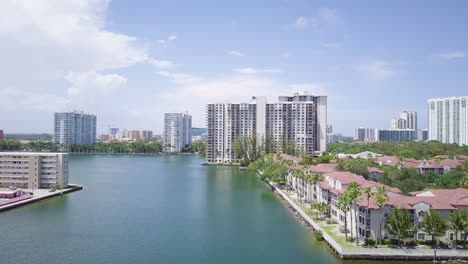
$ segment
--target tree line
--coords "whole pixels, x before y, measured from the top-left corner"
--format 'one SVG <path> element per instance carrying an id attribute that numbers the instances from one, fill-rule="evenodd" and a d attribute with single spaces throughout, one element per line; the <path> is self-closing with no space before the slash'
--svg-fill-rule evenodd
<path id="1" fill-rule="evenodd" d="M 241 136 L 237 138 L 234 142 L 232 150 L 240 161 L 242 166 L 247 166 L 261 157 L 262 155 L 270 153 L 276 153 L 280 151 L 283 153 L 291 155 L 304 156 L 304 151 L 297 148 L 293 140 L 283 137 L 278 141 L 269 135 L 265 135 L 265 137 L 258 139 L 256 135 L 251 135 L 249 136 Z"/>
<path id="2" fill-rule="evenodd" d="M 446 155 L 451 156 L 464 155 L 468 155 L 468 146 L 460 146 L 456 144 L 447 144 L 436 141 L 430 141 L 426 142 L 420 141 L 406 141 L 402 142 L 380 142 L 359 144 L 355 143 L 331 143 L 327 144 L 327 151 L 333 154 L 343 153 L 350 154 L 354 154 L 366 151 L 369 151 L 386 155 L 397 156 L 401 158 L 430 159 L 438 155 Z"/>
<path id="3" fill-rule="evenodd" d="M 26 143 L 22 143 L 17 140 L 0 140 L 0 151 L 11 151 L 15 150 L 34 151 L 48 151 L 52 152 L 61 151 L 68 151 L 72 153 L 108 153 L 112 154 L 123 153 L 160 153 L 163 149 L 163 144 L 159 141 L 141 141 L 143 140 L 127 142 L 116 141 L 106 142 L 97 142 L 93 144 L 71 144 L 67 145 L 59 144 L 49 141 L 33 141 Z"/>

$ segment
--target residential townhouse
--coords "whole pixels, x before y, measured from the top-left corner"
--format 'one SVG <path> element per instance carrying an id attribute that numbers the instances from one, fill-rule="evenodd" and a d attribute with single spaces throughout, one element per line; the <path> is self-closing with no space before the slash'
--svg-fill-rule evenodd
<path id="1" fill-rule="evenodd" d="M 306 203 L 318 202 L 319 203 L 325 203 L 331 207 L 327 215 L 336 221 L 339 225 L 344 226 L 346 221 L 347 229 L 355 232 L 357 223 L 358 235 L 359 239 L 370 238 L 378 238 L 381 224 L 382 234 L 382 238 L 393 238 L 385 229 L 384 223 L 386 218 L 391 212 L 392 208 L 403 208 L 407 209 L 414 220 L 415 226 L 419 227 L 413 239 L 430 239 L 428 235 L 420 229 L 422 218 L 429 209 L 433 209 L 440 213 L 447 220 L 450 214 L 454 210 L 468 208 L 468 189 L 461 188 L 448 190 L 427 190 L 406 195 L 402 194 L 399 189 L 390 187 L 374 181 L 367 180 L 362 176 L 348 172 L 336 171 L 336 164 L 321 164 L 307 167 L 295 163 L 290 169 L 286 179 L 287 189 L 296 193 L 299 201 Z M 369 187 L 374 192 L 380 187 L 386 187 L 388 198 L 387 204 L 383 208 L 379 208 L 373 198 L 368 199 L 362 195 L 355 207 L 351 206 L 349 211 L 345 213 L 337 207 L 337 203 L 339 198 L 354 181 L 363 189 Z M 308 168 L 309 173 L 321 173 L 323 177 L 323 181 L 317 184 L 313 184 L 304 177 L 295 177 L 293 170 Z M 442 240 L 454 240 L 454 232 L 448 230 Z M 354 221 L 356 214 L 359 221 Z"/>

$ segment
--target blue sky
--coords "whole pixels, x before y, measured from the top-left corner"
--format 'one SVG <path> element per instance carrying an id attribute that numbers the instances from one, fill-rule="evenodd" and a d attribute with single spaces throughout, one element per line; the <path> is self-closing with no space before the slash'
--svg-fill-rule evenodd
<path id="1" fill-rule="evenodd" d="M 167 111 L 187 111 L 193 115 L 194 126 L 205 126 L 204 110 L 206 102 L 247 101 L 254 95 L 265 95 L 273 102 L 277 96 L 301 90 L 329 96 L 328 119 L 337 131 L 350 136 L 354 127 L 388 128 L 390 118 L 405 110 L 418 111 L 420 127 L 427 127 L 426 100 L 430 98 L 467 95 L 468 67 L 468 2 L 464 1 L 247 1 L 134 1 L 125 0 L 26 1 L 7 0 L 1 3 L 4 15 L 0 17 L 0 96 L 0 128 L 7 132 L 53 132 L 53 112 L 79 109 L 97 114 L 100 132 L 105 131 L 107 125 L 130 129 L 151 129 L 158 134 L 162 128 L 163 113 Z"/>

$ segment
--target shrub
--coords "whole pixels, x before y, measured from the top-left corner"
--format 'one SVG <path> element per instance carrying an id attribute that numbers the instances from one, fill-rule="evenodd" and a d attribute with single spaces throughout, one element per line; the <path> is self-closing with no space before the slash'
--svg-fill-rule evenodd
<path id="1" fill-rule="evenodd" d="M 337 221 L 335 219 L 331 218 L 326 218 L 326 224 L 337 224 Z"/>
<path id="2" fill-rule="evenodd" d="M 377 240 L 372 238 L 366 238 L 364 242 L 365 245 L 368 246 L 375 246 L 377 242 Z"/>
<path id="3" fill-rule="evenodd" d="M 319 230 L 315 230 L 314 232 L 315 238 L 319 241 L 323 241 L 324 239 L 322 231 Z"/>
<path id="4" fill-rule="evenodd" d="M 417 239 L 416 242 L 418 245 L 425 245 L 425 241 L 427 241 L 422 239 Z"/>
<path id="5" fill-rule="evenodd" d="M 430 246 L 433 245 L 434 241 L 430 240 L 425 240 L 420 239 L 416 240 L 417 244 L 422 245 L 426 245 Z"/>
<path id="6" fill-rule="evenodd" d="M 391 240 L 389 239 L 383 239 L 382 242 L 383 245 L 391 245 Z"/>
<path id="7" fill-rule="evenodd" d="M 397 239 L 390 239 L 390 245 L 399 245 L 399 240 Z"/>
<path id="8" fill-rule="evenodd" d="M 412 240 L 408 241 L 407 241 L 403 244 L 407 247 L 415 247 L 417 245 L 416 241 Z"/>

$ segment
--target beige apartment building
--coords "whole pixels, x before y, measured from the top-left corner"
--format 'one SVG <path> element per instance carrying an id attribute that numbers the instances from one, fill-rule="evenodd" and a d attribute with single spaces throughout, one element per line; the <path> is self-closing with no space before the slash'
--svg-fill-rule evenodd
<path id="1" fill-rule="evenodd" d="M 55 187 L 58 185 L 60 189 L 68 186 L 68 153 L 41 153 L 19 152 L 0 152 L 0 187 L 15 186 L 19 188 L 37 189 Z"/>

